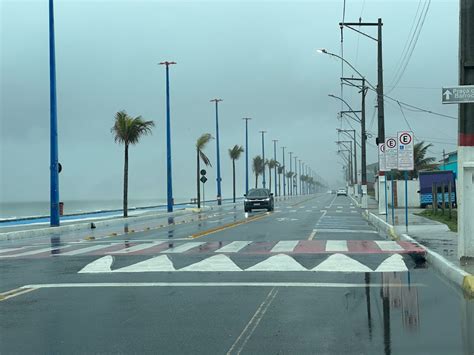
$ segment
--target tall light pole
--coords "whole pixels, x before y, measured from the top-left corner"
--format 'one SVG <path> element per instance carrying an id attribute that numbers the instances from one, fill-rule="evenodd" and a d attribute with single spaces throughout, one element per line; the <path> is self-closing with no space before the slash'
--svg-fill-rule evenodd
<path id="1" fill-rule="evenodd" d="M 275 165 L 274 170 L 274 178 L 275 184 L 274 191 L 274 195 L 277 196 L 277 165 L 276 165 Z M 272 140 L 274 144 L 274 158 L 275 164 L 276 164 L 277 160 L 276 152 L 277 150 L 277 144 L 278 140 L 274 139 L 275 140 Z"/>
<path id="2" fill-rule="evenodd" d="M 172 171 L 171 148 L 171 139 L 170 116 L 170 102 L 169 79 L 169 66 L 177 63 L 172 61 L 171 61 L 159 62 L 160 65 L 165 65 L 166 71 L 166 114 L 167 116 L 166 121 L 167 125 L 166 129 L 167 139 L 167 212 L 173 212 L 173 208 L 174 202 L 173 198 L 172 181 Z"/>
<path id="3" fill-rule="evenodd" d="M 300 177 L 299 192 L 301 196 L 302 194 L 302 183 L 303 181 L 301 180 L 302 174 L 302 162 L 300 158 L 299 163 L 299 179 Z"/>
<path id="4" fill-rule="evenodd" d="M 280 148 L 282 149 L 282 155 L 283 169 L 282 174 L 283 172 L 283 195 L 286 196 L 286 174 L 285 157 L 285 151 L 286 147 L 284 146 Z"/>
<path id="5" fill-rule="evenodd" d="M 298 185 L 297 181 L 299 176 L 298 175 L 297 156 L 294 156 L 295 164 L 294 166 L 295 170 L 295 176 L 293 180 L 293 189 L 295 189 L 295 195 L 298 195 Z"/>
<path id="6" fill-rule="evenodd" d="M 245 154 L 246 170 L 245 168 L 246 174 L 246 180 L 245 178 L 246 184 L 246 188 L 245 190 L 247 195 L 249 188 L 249 167 L 248 163 L 249 158 L 248 149 L 248 121 L 252 119 L 248 117 L 246 117 L 242 119 L 245 120 Z"/>
<path id="7" fill-rule="evenodd" d="M 353 150 L 354 166 L 354 181 L 357 189 L 358 184 L 357 169 L 357 147 L 356 134 L 356 130 L 354 129 L 346 130 L 338 129 L 336 130 L 340 133 L 345 133 L 353 140 L 354 152 Z M 356 191 L 355 195 L 358 196 L 358 191 Z M 352 134 L 351 136 L 349 133 L 350 131 Z"/>
<path id="8" fill-rule="evenodd" d="M 265 135 L 266 131 L 260 131 L 262 138 L 262 152 L 263 166 L 262 183 L 264 190 L 266 186 L 265 173 L 265 161 L 264 138 L 264 133 Z"/>
<path id="9" fill-rule="evenodd" d="M 57 110 L 56 87 L 55 43 L 54 20 L 54 7 L 53 0 L 49 0 L 49 57 L 50 79 L 50 226 L 60 226 L 59 199 L 59 175 L 58 150 Z"/>
<path id="10" fill-rule="evenodd" d="M 224 100 L 220 99 L 215 98 L 209 101 L 215 103 L 215 112 L 216 134 L 216 148 L 217 154 L 216 152 L 217 164 L 217 199 L 218 205 L 222 205 L 221 183 L 220 159 L 219 133 L 218 107 L 218 103 Z"/>
<path id="11" fill-rule="evenodd" d="M 293 196 L 292 180 L 291 182 L 292 178 L 291 176 L 289 179 L 289 187 L 288 185 L 289 195 Z M 293 152 L 289 152 L 290 168 L 290 172 L 293 173 L 292 168 L 292 156 Z"/>

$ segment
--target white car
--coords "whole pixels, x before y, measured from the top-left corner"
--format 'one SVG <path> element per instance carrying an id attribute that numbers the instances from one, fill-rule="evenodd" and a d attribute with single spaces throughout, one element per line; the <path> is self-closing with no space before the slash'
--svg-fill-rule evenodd
<path id="1" fill-rule="evenodd" d="M 339 196 L 347 196 L 347 191 L 344 189 L 338 189 L 336 195 Z"/>

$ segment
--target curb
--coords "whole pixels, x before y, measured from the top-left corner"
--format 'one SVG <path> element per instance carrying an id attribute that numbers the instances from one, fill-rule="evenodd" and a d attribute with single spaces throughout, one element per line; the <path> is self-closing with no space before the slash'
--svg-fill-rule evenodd
<path id="1" fill-rule="evenodd" d="M 462 289 L 467 297 L 474 298 L 474 276 L 463 270 L 439 254 L 421 244 L 407 234 L 398 235 L 396 232 L 394 227 L 371 212 L 365 211 L 364 215 L 366 219 L 378 229 L 387 233 L 392 239 L 406 241 L 410 242 L 422 247 L 426 250 L 425 258 L 433 267 L 451 282 Z"/>

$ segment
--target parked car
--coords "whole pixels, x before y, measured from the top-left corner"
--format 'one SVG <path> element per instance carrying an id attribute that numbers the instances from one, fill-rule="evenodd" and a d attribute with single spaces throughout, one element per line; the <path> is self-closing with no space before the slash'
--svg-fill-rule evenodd
<path id="1" fill-rule="evenodd" d="M 347 192 L 346 189 L 338 189 L 336 195 L 337 196 L 347 196 Z"/>
<path id="2" fill-rule="evenodd" d="M 247 194 L 244 194 L 245 199 L 244 200 L 244 212 L 250 212 L 254 209 L 267 209 L 267 211 L 274 211 L 274 199 L 273 194 L 267 189 L 259 188 L 257 189 L 253 189 L 249 190 Z"/>

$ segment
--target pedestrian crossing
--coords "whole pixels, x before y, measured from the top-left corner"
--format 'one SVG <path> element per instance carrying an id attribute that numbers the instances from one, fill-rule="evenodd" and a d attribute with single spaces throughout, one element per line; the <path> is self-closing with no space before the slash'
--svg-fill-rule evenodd
<path id="1" fill-rule="evenodd" d="M 403 258 L 400 254 L 393 254 L 384 259 L 374 268 L 367 265 L 347 255 L 339 253 L 332 254 L 323 260 L 315 261 L 316 265 L 304 266 L 292 256 L 287 254 L 281 253 L 267 257 L 263 260 L 256 261 L 254 265 L 248 266 L 244 266 L 227 255 L 223 254 L 219 254 L 210 256 L 198 261 L 182 267 L 177 267 L 169 255 L 160 255 L 138 262 L 129 265 L 116 268 L 113 267 L 115 259 L 110 255 L 104 256 L 89 263 L 77 272 L 84 274 L 113 273 L 135 273 L 158 272 L 278 272 L 322 272 L 363 273 L 392 272 L 407 272 L 408 268 Z"/>
<path id="2" fill-rule="evenodd" d="M 162 240 L 158 241 L 142 242 L 78 243 L 74 243 L 57 246 L 48 246 L 42 245 L 20 248 L 0 249 L 0 261 L 15 258 L 67 257 L 98 255 L 143 255 L 176 254 L 274 254 L 282 253 L 291 254 L 329 254 L 333 253 L 352 254 L 406 253 L 415 254 L 424 254 L 426 249 L 415 243 L 400 241 L 358 240 L 327 240 L 314 239 L 308 240 L 258 241 L 217 241 L 207 242 Z"/>

